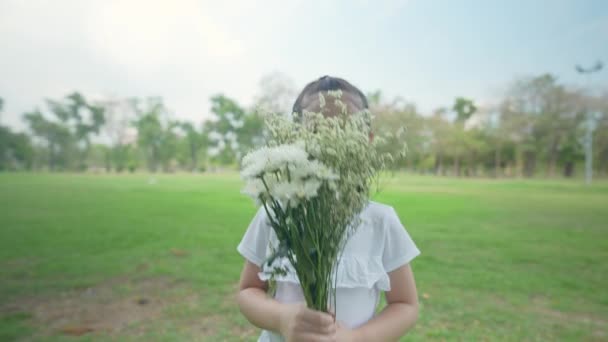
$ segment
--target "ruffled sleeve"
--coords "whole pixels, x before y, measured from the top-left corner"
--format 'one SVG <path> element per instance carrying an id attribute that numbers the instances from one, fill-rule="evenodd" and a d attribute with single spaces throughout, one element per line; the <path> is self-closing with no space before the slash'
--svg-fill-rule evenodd
<path id="1" fill-rule="evenodd" d="M 387 273 L 392 271 L 408 263 L 421 253 L 406 230 L 401 223 L 397 214 L 393 208 L 390 209 L 384 219 L 385 232 L 384 247 L 382 258 L 384 269 Z"/>
<path id="2" fill-rule="evenodd" d="M 269 240 L 269 236 L 271 228 L 268 221 L 266 213 L 263 207 L 261 207 L 256 214 L 249 225 L 246 232 L 236 250 L 245 258 L 261 268 L 266 258 L 266 253 Z"/>

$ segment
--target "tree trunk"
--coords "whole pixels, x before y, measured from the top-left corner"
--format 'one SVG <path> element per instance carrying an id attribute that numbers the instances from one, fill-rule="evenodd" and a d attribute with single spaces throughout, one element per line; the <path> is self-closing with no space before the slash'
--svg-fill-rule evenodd
<path id="1" fill-rule="evenodd" d="M 148 170 L 153 173 L 157 171 L 159 157 L 155 147 L 151 147 L 149 151 L 148 156 Z"/>
<path id="2" fill-rule="evenodd" d="M 109 149 L 105 151 L 104 156 L 104 161 L 106 172 L 109 173 L 111 172 L 111 167 L 112 161 L 111 157 L 112 149 L 109 148 Z"/>
<path id="3" fill-rule="evenodd" d="M 553 140 L 553 141 L 550 148 L 548 157 L 547 164 L 546 176 L 551 177 L 555 176 L 557 157 L 558 152 L 557 149 L 559 143 L 559 139 L 557 138 Z"/>
<path id="4" fill-rule="evenodd" d="M 526 177 L 533 177 L 535 173 L 536 163 L 536 156 L 534 152 L 530 151 L 526 151 L 525 154 L 525 158 L 524 173 Z"/>
<path id="5" fill-rule="evenodd" d="M 468 172 L 470 177 L 476 177 L 477 175 L 476 155 L 476 151 L 472 151 L 470 155 L 469 153 L 469 163 L 468 167 L 469 171 Z"/>
<path id="6" fill-rule="evenodd" d="M 501 175 L 501 150 L 499 146 L 495 151 L 494 160 L 494 173 L 496 178 L 499 178 Z"/>
<path id="7" fill-rule="evenodd" d="M 604 149 L 600 155 L 599 158 L 598 168 L 600 173 L 607 174 L 608 172 L 608 149 Z"/>
<path id="8" fill-rule="evenodd" d="M 436 156 L 435 161 L 435 174 L 438 175 L 442 175 L 443 171 L 443 155 L 442 153 L 438 153 Z"/>
<path id="9" fill-rule="evenodd" d="M 191 171 L 193 172 L 197 172 L 198 170 L 198 160 L 197 153 L 194 153 L 193 158 L 193 163 Z"/>
<path id="10" fill-rule="evenodd" d="M 79 171 L 86 171 L 87 169 L 86 161 L 90 147 L 90 142 L 86 138 L 83 151 L 81 151 L 80 155 L 79 166 L 78 164 Z"/>
<path id="11" fill-rule="evenodd" d="M 459 156 L 456 156 L 455 159 L 454 163 L 455 173 L 456 176 L 460 177 L 461 173 L 460 160 Z"/>
<path id="12" fill-rule="evenodd" d="M 519 178 L 523 177 L 524 171 L 523 152 L 521 148 L 517 148 L 516 153 L 516 159 L 515 163 L 516 173 L 517 177 Z"/>
<path id="13" fill-rule="evenodd" d="M 48 159 L 49 157 L 48 163 L 49 171 L 51 171 L 51 172 L 55 170 L 55 158 L 56 160 L 55 153 L 55 147 L 53 143 L 50 143 L 49 146 L 49 154 Z"/>
<path id="14" fill-rule="evenodd" d="M 565 163 L 564 168 L 564 176 L 568 178 L 569 178 L 573 177 L 574 173 L 574 163 L 573 161 L 569 161 Z"/>
<path id="15" fill-rule="evenodd" d="M 190 147 L 191 161 L 191 167 L 190 171 L 193 172 L 194 172 L 198 169 L 197 152 L 196 148 L 193 146 Z"/>

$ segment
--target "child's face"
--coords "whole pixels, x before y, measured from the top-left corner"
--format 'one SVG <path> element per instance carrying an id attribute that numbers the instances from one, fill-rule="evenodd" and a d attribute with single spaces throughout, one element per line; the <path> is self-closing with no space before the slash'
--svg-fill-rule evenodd
<path id="1" fill-rule="evenodd" d="M 335 105 L 333 98 L 325 92 L 322 92 L 325 98 L 325 105 L 322 109 L 319 97 L 319 93 L 305 96 L 302 101 L 302 108 L 306 111 L 310 112 L 321 113 L 327 117 L 332 117 L 340 114 L 342 110 L 340 107 Z M 359 112 L 365 109 L 361 99 L 358 95 L 343 90 L 340 101 L 346 105 L 348 114 L 351 114 Z"/>

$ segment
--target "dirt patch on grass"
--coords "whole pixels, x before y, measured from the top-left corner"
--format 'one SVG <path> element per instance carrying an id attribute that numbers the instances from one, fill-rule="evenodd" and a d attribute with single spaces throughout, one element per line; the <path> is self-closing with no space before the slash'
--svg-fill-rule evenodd
<path id="1" fill-rule="evenodd" d="M 536 296 L 531 296 L 530 299 L 532 310 L 537 313 L 542 315 L 564 323 L 572 323 L 572 322 L 591 325 L 604 326 L 602 327 L 608 326 L 608 321 L 605 317 L 603 318 L 588 312 L 583 312 L 563 311 L 552 309 L 548 299 L 543 296 L 538 295 Z"/>
<path id="2" fill-rule="evenodd" d="M 608 326 L 608 321 L 602 319 L 591 314 L 583 312 L 567 312 L 561 311 L 545 308 L 538 308 L 537 312 L 541 314 L 555 319 L 565 323 L 569 323 L 573 322 L 585 324 L 596 325 L 600 327 L 604 327 Z"/>
<path id="3" fill-rule="evenodd" d="M 53 296 L 21 298 L 0 306 L 0 316 L 13 315 L 17 313 L 28 313 L 28 323 L 35 327 L 38 334 L 43 335 L 57 334 L 78 335 L 93 333 L 108 335 L 120 335 L 141 332 L 146 329 L 134 329 L 133 326 L 144 326 L 148 323 L 158 322 L 162 317 L 163 310 L 174 304 L 185 300 L 196 301 L 199 297 L 184 284 L 169 278 L 160 277 L 139 279 L 131 279 L 126 276 L 109 280 L 88 288 L 59 293 Z"/>
<path id="4" fill-rule="evenodd" d="M 19 299 L 2 307 L 0 313 L 26 312 L 31 314 L 31 322 L 45 334 L 57 332 L 73 335 L 79 335 L 92 332 L 112 333 L 119 333 L 132 324 L 156 318 L 169 303 L 164 293 L 178 284 L 166 278 L 154 278 L 131 281 L 125 277 L 110 280 L 89 288 L 60 293 L 51 297 L 32 297 Z"/>
<path id="5" fill-rule="evenodd" d="M 553 322 L 558 322 L 564 325 L 576 325 L 587 328 L 590 333 L 588 337 L 592 339 L 604 340 L 607 334 L 606 327 L 608 324 L 606 317 L 600 317 L 589 312 L 565 311 L 556 310 L 552 308 L 548 299 L 542 295 L 530 296 L 531 311 Z"/>
<path id="6" fill-rule="evenodd" d="M 239 340 L 254 340 L 260 332 L 239 315 L 234 296 L 237 287 L 232 287 L 228 294 L 207 294 L 202 291 L 193 289 L 188 283 L 165 277 L 132 278 L 125 276 L 106 280 L 94 286 L 62 292 L 52 295 L 19 298 L 7 303 L 0 304 L 0 317 L 20 317 L 20 321 L 32 327 L 35 334 L 22 340 L 38 340 L 44 337 L 57 334 L 77 336 L 88 334 L 110 336 L 118 339 L 125 338 L 152 340 L 162 340 L 165 335 L 177 329 L 180 336 L 189 340 L 208 340 L 218 336 L 229 336 Z"/>

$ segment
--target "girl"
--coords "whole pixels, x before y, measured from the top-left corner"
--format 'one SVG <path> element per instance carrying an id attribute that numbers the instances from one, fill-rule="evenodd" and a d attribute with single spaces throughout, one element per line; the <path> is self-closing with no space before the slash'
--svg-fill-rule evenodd
<path id="1" fill-rule="evenodd" d="M 301 288 L 294 270 L 277 278 L 274 298 L 267 297 L 268 279 L 262 269 L 272 245 L 276 246 L 278 242 L 263 210 L 259 210 L 249 226 L 237 250 L 246 260 L 241 274 L 238 301 L 241 312 L 250 322 L 263 330 L 258 342 L 279 341 L 283 340 L 290 341 L 393 341 L 404 335 L 414 324 L 418 315 L 417 292 L 413 274 L 409 264 L 420 252 L 402 225 L 396 213 L 392 207 L 371 201 L 361 213 L 361 223 L 346 243 L 338 268 L 336 298 L 336 319 L 329 314 L 306 308 Z M 306 85 L 293 106 L 293 112 L 299 114 L 305 111 L 320 112 L 329 117 L 340 112 L 330 101 L 322 108 L 319 102 L 319 93 L 326 95 L 329 90 L 342 90 L 341 100 L 347 107 L 349 113 L 354 113 L 368 108 L 367 100 L 361 91 L 343 79 L 325 76 Z M 374 315 L 382 290 L 385 294 L 387 305 L 379 314 Z"/>

